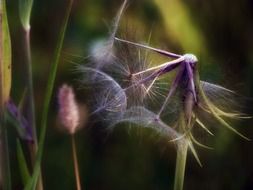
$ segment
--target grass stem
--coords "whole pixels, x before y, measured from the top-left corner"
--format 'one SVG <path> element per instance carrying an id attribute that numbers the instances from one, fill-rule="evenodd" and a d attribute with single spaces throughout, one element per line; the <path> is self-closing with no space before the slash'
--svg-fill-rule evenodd
<path id="1" fill-rule="evenodd" d="M 30 27 L 24 30 L 25 34 L 24 33 L 25 43 L 25 52 L 26 58 L 25 62 L 26 68 L 26 83 L 27 87 L 26 106 L 26 116 L 28 123 L 31 128 L 33 137 L 34 143 L 32 143 L 28 142 L 29 149 L 30 151 L 30 155 L 32 162 L 33 166 L 34 165 L 36 154 L 38 147 L 37 141 L 36 124 L 35 108 L 34 99 L 33 79 L 31 50 L 30 37 Z M 41 174 L 40 173 L 39 182 L 38 180 L 37 190 L 43 190 L 43 186 Z"/>
<path id="2" fill-rule="evenodd" d="M 26 68 L 26 82 L 27 86 L 26 107 L 27 120 L 33 131 L 33 137 L 36 145 L 37 143 L 36 133 L 35 116 L 34 95 L 33 86 L 32 64 L 31 54 L 30 39 L 30 29 L 26 29 L 28 30 L 25 30 L 25 37 L 24 35 L 25 41 L 25 50 L 26 58 L 25 62 Z"/>
<path id="3" fill-rule="evenodd" d="M 73 133 L 71 136 L 72 151 L 74 166 L 74 170 L 75 174 L 76 184 L 77 190 L 81 190 L 81 183 L 80 178 L 79 167 L 76 148 L 75 137 Z"/>
<path id="4" fill-rule="evenodd" d="M 42 116 L 41 123 L 41 128 L 38 145 L 38 149 L 35 162 L 33 174 L 30 181 L 28 183 L 25 188 L 25 190 L 35 189 L 34 188 L 35 184 L 37 184 L 37 180 L 39 176 L 40 171 L 40 167 L 43 153 L 45 137 L 46 135 L 47 122 L 48 118 L 49 107 L 51 100 L 55 80 L 58 66 L 60 58 L 60 54 L 62 49 L 64 39 L 67 26 L 72 6 L 73 2 L 73 0 L 69 0 L 68 6 L 67 9 L 65 16 L 63 20 L 63 24 L 61 29 L 59 39 L 57 43 L 56 50 L 54 56 L 53 62 L 50 69 L 49 77 L 46 90 L 45 100 L 43 106 Z"/>

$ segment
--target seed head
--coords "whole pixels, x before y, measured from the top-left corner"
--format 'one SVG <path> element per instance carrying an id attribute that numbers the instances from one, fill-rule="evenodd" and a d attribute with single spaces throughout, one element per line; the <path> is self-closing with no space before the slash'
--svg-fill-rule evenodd
<path id="1" fill-rule="evenodd" d="M 74 134 L 75 133 L 80 121 L 80 118 L 79 111 L 78 107 L 72 87 L 69 86 L 65 84 L 59 89 L 58 95 L 59 111 L 59 117 L 60 121 L 65 128 L 70 134 Z"/>
<path id="2" fill-rule="evenodd" d="M 194 63 L 198 62 L 198 61 L 197 57 L 193 54 L 188 53 L 183 55 L 185 59 L 185 62 L 188 63 Z"/>

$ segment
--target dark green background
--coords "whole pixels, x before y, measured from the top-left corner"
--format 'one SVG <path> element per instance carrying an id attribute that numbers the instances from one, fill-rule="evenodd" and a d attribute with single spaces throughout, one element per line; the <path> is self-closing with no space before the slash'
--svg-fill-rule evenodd
<path id="1" fill-rule="evenodd" d="M 111 133 L 107 133 L 104 126 L 87 126 L 77 133 L 77 144 L 83 190 L 128 190 L 132 189 L 159 190 L 168 190 L 173 188 L 174 170 L 176 153 L 174 147 L 170 146 L 165 139 L 158 139 L 149 131 L 128 130 L 127 127 L 119 127 Z M 200 73 L 203 79 L 223 85 L 247 97 L 253 97 L 253 1 L 249 0 L 212 0 L 207 1 L 195 0 L 181 0 L 205 39 L 205 44 L 208 54 L 199 55 Z M 77 81 L 78 77 L 74 70 L 74 63 L 85 63 L 91 44 L 96 40 L 108 36 L 108 29 L 121 3 L 117 0 L 77 0 L 74 4 L 65 41 L 49 116 L 50 118 L 48 127 L 42 169 L 45 190 L 62 189 L 75 189 L 70 142 L 69 136 L 57 129 L 57 111 L 56 94 L 57 90 L 62 83 L 68 83 L 78 87 Z M 247 142 L 221 126 L 216 126 L 222 130 L 216 130 L 216 136 L 207 139 L 208 145 L 213 146 L 213 151 L 197 149 L 203 165 L 201 169 L 190 153 L 187 162 L 185 185 L 185 190 L 253 190 L 253 142 Z M 37 119 L 39 124 L 49 66 L 52 61 L 52 57 L 67 1 L 53 0 L 35 0 L 31 24 L 31 35 L 34 82 L 36 101 Z M 152 0 L 131 0 L 123 20 L 133 19 L 139 22 L 127 24 L 134 30 L 143 30 L 147 34 L 153 29 L 151 44 L 161 48 L 168 48 L 178 54 L 186 53 L 177 43 L 170 44 L 171 40 L 165 29 L 163 20 L 172 18 L 162 18 L 158 8 Z M 11 33 L 13 52 L 13 74 L 12 97 L 17 103 L 21 97 L 24 86 L 24 77 L 23 73 L 24 55 L 22 35 L 22 31 L 18 16 L 17 1 L 8 1 L 7 6 Z M 15 152 L 15 134 L 12 130 L 10 137 L 13 181 L 15 189 L 21 189 L 21 185 Z M 252 119 L 238 122 L 235 126 L 248 137 L 253 138 L 253 132 Z M 252 100 L 249 98 L 244 106 L 244 111 L 252 115 Z M 85 95 L 77 90 L 79 101 L 85 102 Z M 148 36 L 144 36 L 142 40 L 148 39 Z"/>

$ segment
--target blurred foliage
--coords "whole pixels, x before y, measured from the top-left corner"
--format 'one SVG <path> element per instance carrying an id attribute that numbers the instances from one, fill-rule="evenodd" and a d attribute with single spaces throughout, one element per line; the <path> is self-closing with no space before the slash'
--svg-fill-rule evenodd
<path id="1" fill-rule="evenodd" d="M 183 1 L 173 0 L 155 0 L 156 3 L 163 17 L 167 33 L 171 39 L 177 43 L 183 48 L 184 52 L 194 52 L 194 54 L 198 57 L 202 54 L 206 54 L 206 48 L 204 38 L 202 32 L 195 23 L 187 7 Z"/>
<path id="2" fill-rule="evenodd" d="M 138 35 L 137 42 L 146 42 L 152 32 L 150 45 L 180 54 L 193 53 L 199 56 L 199 64 L 201 77 L 206 80 L 220 84 L 248 97 L 253 96 L 253 56 L 253 24 L 253 4 L 251 0 L 232 1 L 218 0 L 209 1 L 191 0 L 135 0 L 131 0 L 124 15 L 120 32 L 128 31 Z M 175 149 L 167 143 L 166 139 L 160 139 L 152 135 L 152 131 L 146 130 L 129 130 L 125 127 L 116 128 L 112 133 L 108 133 L 102 123 L 96 126 L 88 125 L 77 134 L 77 144 L 82 182 L 84 189 L 95 190 L 122 190 L 137 189 L 154 190 L 171 189 L 173 185 L 175 160 Z M 77 96 L 80 102 L 84 103 L 87 101 L 82 91 L 78 90 L 79 84 L 75 81 L 80 77 L 73 72 L 76 64 L 85 64 L 91 47 L 96 41 L 107 37 L 110 25 L 122 1 L 110 0 L 76 0 L 73 9 L 57 76 L 56 86 L 54 90 L 54 98 L 49 115 L 50 123 L 48 127 L 42 168 L 45 189 L 73 189 L 75 185 L 71 152 L 70 138 L 58 129 L 56 96 L 56 92 L 60 84 L 67 82 L 77 87 Z M 204 168 L 199 167 L 190 154 L 187 164 L 185 182 L 185 189 L 221 190 L 225 189 L 238 190 L 248 190 L 253 189 L 253 163 L 252 142 L 246 142 L 225 129 L 210 121 L 214 125 L 215 137 L 209 138 L 200 135 L 200 139 L 214 147 L 214 151 L 197 149 Z M 38 123 L 41 118 L 40 112 L 42 106 L 49 68 L 67 2 L 58 0 L 36 0 L 34 4 L 31 17 L 31 34 L 34 82 Z M 22 96 L 24 89 L 24 57 L 21 24 L 18 18 L 18 0 L 7 2 L 8 16 L 11 34 L 13 54 L 13 74 L 12 97 L 17 103 Z M 247 120 L 234 125 L 243 133 L 253 139 L 252 120 Z M 14 189 L 20 189 L 21 183 L 16 164 L 12 164 L 12 170 Z M 242 106 L 247 113 L 252 114 L 252 100 L 248 98 L 247 104 Z M 10 139 L 11 149 L 15 150 L 16 140 L 11 137 L 16 135 L 14 131 L 10 131 Z M 16 151 L 11 151 L 11 159 L 16 160 Z"/>
<path id="3" fill-rule="evenodd" d="M 11 55 L 12 57 L 11 50 L 11 45 L 9 28 L 6 7 L 6 3 L 5 1 L 1 1 L 0 6 L 0 13 L 1 17 L 0 22 L 0 68 L 0 76 L 1 78 L 0 85 L 1 111 L 1 119 L 2 117 L 4 104 L 8 101 L 10 92 L 11 84 Z"/>

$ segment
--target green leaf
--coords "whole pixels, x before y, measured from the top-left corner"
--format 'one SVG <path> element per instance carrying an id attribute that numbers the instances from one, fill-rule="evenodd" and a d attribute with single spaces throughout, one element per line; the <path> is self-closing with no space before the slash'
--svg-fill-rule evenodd
<path id="1" fill-rule="evenodd" d="M 19 14 L 22 26 L 23 26 L 25 30 L 29 30 L 30 28 L 30 22 L 31 12 L 33 4 L 33 0 L 19 0 Z"/>
<path id="2" fill-rule="evenodd" d="M 17 156 L 19 165 L 20 173 L 22 180 L 24 186 L 28 181 L 30 178 L 29 170 L 28 169 L 27 164 L 22 148 L 21 144 L 19 139 L 17 139 Z"/>
<path id="3" fill-rule="evenodd" d="M 10 91 L 11 85 L 11 44 L 9 31 L 8 24 L 6 8 L 5 1 L 3 0 L 4 1 L 0 1 L 0 88 L 1 104 L 2 110 L 4 110 L 3 108 L 5 103 L 9 98 Z"/>
<path id="4" fill-rule="evenodd" d="M 1 145 L 1 162 L 0 167 L 2 176 L 1 177 L 2 180 L 1 185 L 1 189 L 6 190 L 10 190 L 11 188 L 11 180 L 10 167 L 9 158 L 8 143 L 8 139 L 6 125 L 6 120 L 4 112 L 5 110 L 5 103 L 8 101 L 10 92 L 11 84 L 11 47 L 10 36 L 9 32 L 7 15 L 6 8 L 6 4 L 5 0 L 0 0 L 0 119 L 1 131 L 0 135 Z"/>

